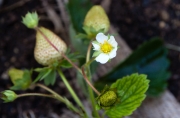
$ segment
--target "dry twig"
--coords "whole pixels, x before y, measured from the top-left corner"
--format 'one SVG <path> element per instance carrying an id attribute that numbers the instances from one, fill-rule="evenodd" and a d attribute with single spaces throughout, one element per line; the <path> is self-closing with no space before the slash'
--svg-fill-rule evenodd
<path id="1" fill-rule="evenodd" d="M 3 12 L 9 11 L 22 6 L 26 3 L 32 0 L 22 0 L 20 1 L 15 3 L 11 5 L 4 8 L 0 9 L 0 13 Z"/>

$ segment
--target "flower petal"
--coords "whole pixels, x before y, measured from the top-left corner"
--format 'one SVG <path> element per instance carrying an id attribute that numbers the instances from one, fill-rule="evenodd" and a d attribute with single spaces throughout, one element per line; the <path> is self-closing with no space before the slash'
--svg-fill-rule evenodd
<path id="1" fill-rule="evenodd" d="M 96 36 L 96 40 L 100 43 L 104 43 L 104 41 L 108 40 L 108 37 L 106 36 L 102 33 L 98 33 Z"/>
<path id="2" fill-rule="evenodd" d="M 115 39 L 114 36 L 110 36 L 110 39 L 108 41 L 113 47 L 117 47 L 118 45 L 118 44 Z"/>
<path id="3" fill-rule="evenodd" d="M 110 53 L 109 55 L 110 59 L 114 58 L 116 55 L 117 48 L 114 48 Z"/>
<path id="4" fill-rule="evenodd" d="M 93 50 L 100 50 L 100 46 L 96 43 L 92 42 L 92 44 L 94 48 Z"/>
<path id="5" fill-rule="evenodd" d="M 98 62 L 102 63 L 100 64 L 105 64 L 110 58 L 108 57 L 110 56 L 103 53 L 102 53 L 98 56 L 97 56 L 95 60 Z"/>

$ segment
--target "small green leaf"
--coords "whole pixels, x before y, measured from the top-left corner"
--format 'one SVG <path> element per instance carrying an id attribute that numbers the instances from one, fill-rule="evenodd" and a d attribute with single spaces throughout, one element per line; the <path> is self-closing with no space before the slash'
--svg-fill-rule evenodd
<path id="1" fill-rule="evenodd" d="M 122 79 L 118 79 L 115 83 L 112 84 L 110 88 L 112 89 L 116 89 L 117 90 L 117 94 L 119 101 L 119 102 L 109 109 L 105 111 L 107 115 L 111 118 L 122 118 L 122 117 L 130 115 L 135 110 L 140 106 L 142 102 L 145 98 L 146 97 L 145 93 L 147 90 L 149 86 L 149 80 L 145 78 L 147 77 L 147 76 L 143 74 L 131 74 L 133 75 L 123 77 Z"/>
<path id="2" fill-rule="evenodd" d="M 56 78 L 56 70 L 51 70 L 49 74 L 44 78 L 44 82 L 46 86 L 47 84 L 47 86 L 51 84 L 52 85 L 54 85 Z"/>
<path id="3" fill-rule="evenodd" d="M 71 68 L 72 66 L 67 60 L 63 60 L 61 63 L 61 67 L 66 68 Z"/>
<path id="4" fill-rule="evenodd" d="M 43 79 L 51 72 L 51 68 L 46 68 L 41 70 L 36 78 L 33 82 L 34 83 L 38 82 L 36 81 L 41 81 Z"/>
<path id="5" fill-rule="evenodd" d="M 24 69 L 22 78 L 16 79 L 14 83 L 14 86 L 13 86 L 9 89 L 14 90 L 26 90 L 26 89 L 30 87 L 28 86 L 30 86 L 32 81 L 31 78 L 31 71 L 27 70 L 25 70 Z"/>
<path id="6" fill-rule="evenodd" d="M 102 53 L 99 51 L 95 51 L 92 56 L 92 57 L 96 57 L 100 54 Z"/>

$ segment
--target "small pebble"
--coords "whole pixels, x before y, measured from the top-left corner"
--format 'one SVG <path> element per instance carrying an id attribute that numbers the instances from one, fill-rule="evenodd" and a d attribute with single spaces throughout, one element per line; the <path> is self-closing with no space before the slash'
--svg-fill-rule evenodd
<path id="1" fill-rule="evenodd" d="M 165 28 L 166 24 L 164 21 L 160 21 L 159 23 L 159 27 L 162 29 Z"/>
<path id="2" fill-rule="evenodd" d="M 160 13 L 160 15 L 162 19 L 162 20 L 167 21 L 169 20 L 169 14 L 166 10 L 162 10 Z"/>
<path id="3" fill-rule="evenodd" d="M 13 49 L 13 51 L 16 55 L 17 54 L 19 53 L 19 49 L 17 47 Z"/>
<path id="4" fill-rule="evenodd" d="M 16 62 L 16 57 L 11 57 L 10 62 L 12 63 Z"/>

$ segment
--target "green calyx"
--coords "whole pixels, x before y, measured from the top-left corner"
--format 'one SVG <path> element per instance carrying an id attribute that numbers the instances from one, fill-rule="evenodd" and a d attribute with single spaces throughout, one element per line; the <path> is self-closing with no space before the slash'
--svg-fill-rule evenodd
<path id="1" fill-rule="evenodd" d="M 6 90 L 2 92 L 1 93 L 1 99 L 4 100 L 5 103 L 14 101 L 17 97 L 16 93 L 10 90 Z"/>
<path id="2" fill-rule="evenodd" d="M 38 26 L 38 22 L 39 20 L 38 16 L 36 12 L 32 12 L 32 13 L 29 12 L 25 15 L 26 16 L 21 18 L 23 19 L 22 22 L 26 27 L 31 28 L 32 28 L 32 29 L 37 27 Z"/>
<path id="3" fill-rule="evenodd" d="M 118 98 L 116 91 L 117 90 L 112 89 L 108 89 L 110 88 L 106 86 L 102 92 L 98 97 L 97 99 L 99 107 L 105 109 L 109 109 L 111 107 L 115 105 L 115 103 L 117 103 L 119 101 Z"/>

